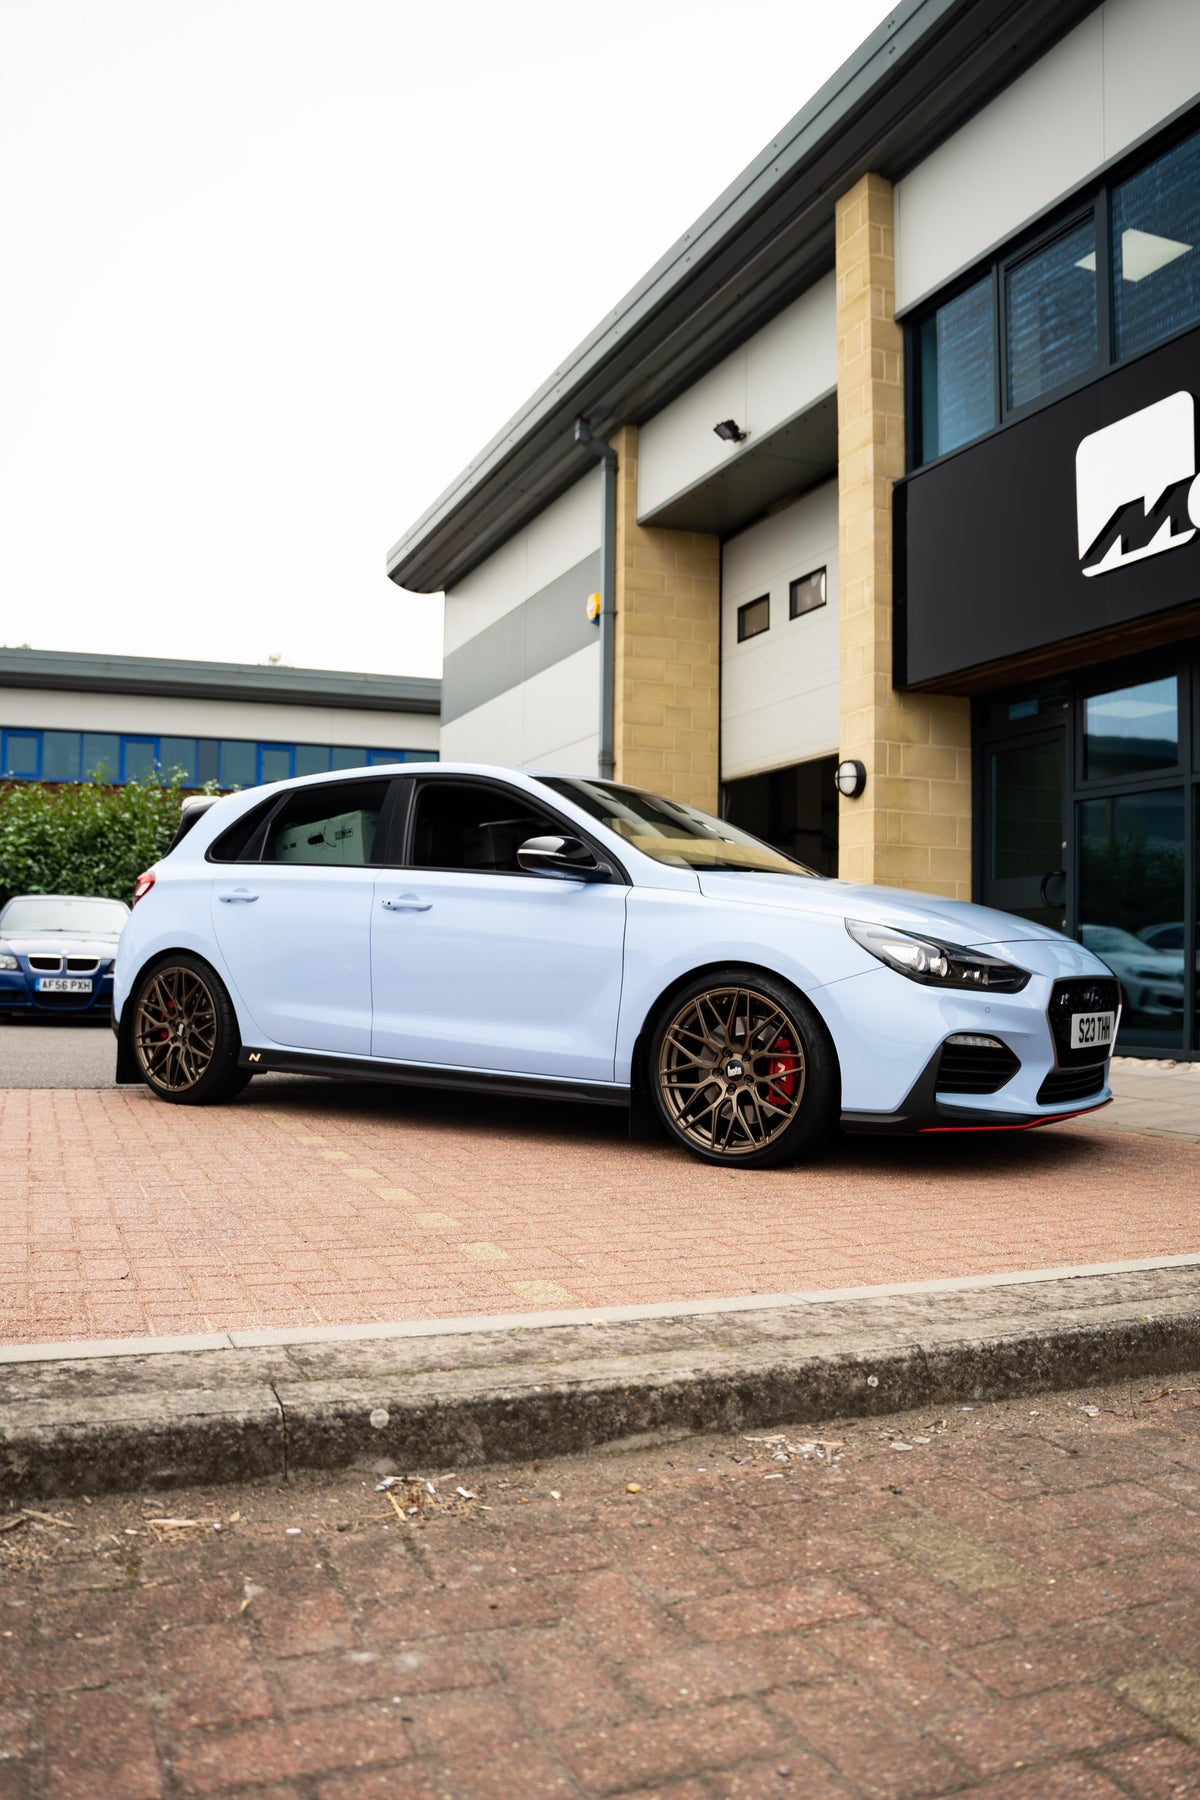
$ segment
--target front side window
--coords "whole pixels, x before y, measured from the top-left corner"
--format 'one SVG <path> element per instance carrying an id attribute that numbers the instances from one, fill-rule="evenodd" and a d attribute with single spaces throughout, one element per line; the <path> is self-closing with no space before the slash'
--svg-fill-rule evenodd
<path id="1" fill-rule="evenodd" d="M 919 374 L 919 461 L 929 461 L 975 439 L 995 424 L 995 364 L 996 360 L 992 280 L 990 275 L 943 305 L 921 323 L 918 340 Z"/>
<path id="2" fill-rule="evenodd" d="M 574 802 L 639 851 L 666 865 L 697 870 L 761 871 L 816 878 L 814 871 L 730 824 L 681 803 L 618 785 L 567 777 L 551 777 L 544 785 Z"/>
<path id="3" fill-rule="evenodd" d="M 1008 270 L 1005 282 L 1007 370 L 1007 406 L 1018 409 L 1094 368 L 1098 355 L 1098 323 L 1096 281 L 1096 239 L 1094 219 L 1090 217 Z"/>
<path id="4" fill-rule="evenodd" d="M 364 866 L 372 861 L 379 820 L 387 790 L 387 781 L 345 782 L 296 790 L 271 820 L 262 859 L 267 862 L 329 866 Z"/>
<path id="5" fill-rule="evenodd" d="M 1114 337 L 1117 357 L 1129 357 L 1200 321 L 1200 136 L 1199 132 L 1164 154 L 1113 191 L 1112 201 Z"/>
<path id="6" fill-rule="evenodd" d="M 551 834 L 562 835 L 563 825 L 541 812 L 520 792 L 486 785 L 439 780 L 426 782 L 418 793 L 413 824 L 411 864 L 416 867 L 508 874 L 521 874 L 516 852 L 528 838 Z"/>

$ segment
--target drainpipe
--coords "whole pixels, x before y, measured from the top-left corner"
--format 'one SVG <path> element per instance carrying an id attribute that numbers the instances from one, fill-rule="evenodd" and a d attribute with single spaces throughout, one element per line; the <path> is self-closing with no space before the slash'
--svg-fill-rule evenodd
<path id="1" fill-rule="evenodd" d="M 587 421 L 581 418 L 575 422 L 574 441 L 588 450 L 601 461 L 602 477 L 601 595 L 600 630 L 601 676 L 599 737 L 599 777 L 610 781 L 614 774 L 615 578 L 616 496 L 617 455 L 608 444 L 593 435 Z"/>

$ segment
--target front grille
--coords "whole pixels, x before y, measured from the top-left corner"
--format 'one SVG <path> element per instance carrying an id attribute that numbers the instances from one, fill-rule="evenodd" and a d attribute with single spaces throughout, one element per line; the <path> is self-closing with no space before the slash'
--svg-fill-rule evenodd
<path id="1" fill-rule="evenodd" d="M 988 1045 L 966 1045 L 947 1042 L 942 1049 L 935 1086 L 938 1093 L 948 1093 L 981 1095 L 995 1093 L 1013 1077 L 1020 1067 L 1019 1059 L 1010 1048 L 999 1042 Z"/>
<path id="2" fill-rule="evenodd" d="M 1059 1070 L 1090 1068 L 1096 1063 L 1096 1046 L 1088 1046 L 1073 1050 L 1070 1043 L 1072 1013 L 1116 1012 L 1120 1003 L 1120 987 L 1118 981 L 1111 977 L 1061 979 L 1053 984 L 1048 1012 Z"/>
<path id="3" fill-rule="evenodd" d="M 1038 1092 L 1037 1102 L 1046 1105 L 1067 1103 L 1090 1097 L 1102 1091 L 1106 1076 L 1106 1064 L 1101 1063 L 1054 1071 L 1045 1078 Z"/>
<path id="4" fill-rule="evenodd" d="M 30 968 L 39 973 L 57 973 L 61 971 L 62 965 L 62 957 L 57 955 L 30 955 L 28 959 Z"/>
<path id="5" fill-rule="evenodd" d="M 81 975 L 94 973 L 99 967 L 99 958 L 84 956 L 66 956 L 66 967 L 68 974 Z"/>
<path id="6" fill-rule="evenodd" d="M 39 1007 L 77 1010 L 90 1006 L 93 997 L 89 994 L 52 993 L 40 993 L 35 996 L 34 1004 Z"/>

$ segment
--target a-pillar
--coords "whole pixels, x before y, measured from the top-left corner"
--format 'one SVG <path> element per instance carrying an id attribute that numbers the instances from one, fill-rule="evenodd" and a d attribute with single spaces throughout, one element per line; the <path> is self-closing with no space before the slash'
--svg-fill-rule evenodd
<path id="1" fill-rule="evenodd" d="M 969 702 L 959 698 L 897 692 L 892 687 L 893 483 L 904 474 L 904 366 L 902 332 L 895 319 L 893 199 L 890 182 L 868 173 L 838 203 L 836 212 L 841 690 L 840 755 L 863 762 L 868 779 L 861 798 L 840 800 L 839 871 L 841 878 L 930 891 L 956 898 L 971 898 L 971 766 Z"/>

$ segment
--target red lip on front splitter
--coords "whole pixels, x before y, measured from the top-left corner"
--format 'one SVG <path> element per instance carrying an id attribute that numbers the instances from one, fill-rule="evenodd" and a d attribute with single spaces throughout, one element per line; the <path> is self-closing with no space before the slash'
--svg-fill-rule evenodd
<path id="1" fill-rule="evenodd" d="M 978 1132 L 1023 1131 L 1054 1123 L 1078 1118 L 1102 1109 L 1113 1102 L 1110 1098 L 1090 1107 L 1067 1113 L 1046 1116 L 1017 1123 L 999 1123 L 995 1125 L 977 1124 L 958 1126 L 937 1126 L 920 1128 L 918 1135 Z"/>

